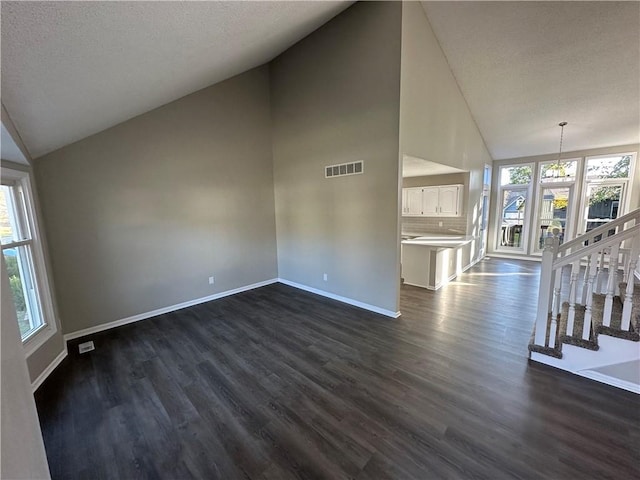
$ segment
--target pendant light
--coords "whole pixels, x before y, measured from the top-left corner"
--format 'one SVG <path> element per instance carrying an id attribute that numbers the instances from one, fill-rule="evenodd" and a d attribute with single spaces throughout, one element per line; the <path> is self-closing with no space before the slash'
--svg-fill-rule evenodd
<path id="1" fill-rule="evenodd" d="M 561 160 L 562 151 L 563 143 L 563 137 L 564 127 L 569 123 L 565 121 L 563 121 L 558 124 L 561 128 L 560 143 L 559 148 L 559 152 L 556 164 L 556 168 L 553 171 L 553 177 L 556 178 L 560 176 Z"/>

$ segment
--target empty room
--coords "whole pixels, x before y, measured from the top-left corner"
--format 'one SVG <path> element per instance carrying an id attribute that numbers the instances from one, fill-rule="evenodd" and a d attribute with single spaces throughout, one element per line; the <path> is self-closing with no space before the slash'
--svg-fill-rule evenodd
<path id="1" fill-rule="evenodd" d="M 184 1 L 1 1 L 1 156 L 0 231 L 2 247 L 1 479 L 364 479 L 639 478 L 640 418 L 640 2 Z"/>

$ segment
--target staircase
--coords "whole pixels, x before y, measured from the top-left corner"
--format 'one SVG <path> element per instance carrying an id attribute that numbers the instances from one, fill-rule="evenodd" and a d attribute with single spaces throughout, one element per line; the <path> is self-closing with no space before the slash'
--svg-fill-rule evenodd
<path id="1" fill-rule="evenodd" d="M 558 232 L 546 239 L 543 253 L 536 322 L 529 350 L 531 359 L 640 394 L 640 283 L 640 209 L 632 212 L 559 246 Z"/>

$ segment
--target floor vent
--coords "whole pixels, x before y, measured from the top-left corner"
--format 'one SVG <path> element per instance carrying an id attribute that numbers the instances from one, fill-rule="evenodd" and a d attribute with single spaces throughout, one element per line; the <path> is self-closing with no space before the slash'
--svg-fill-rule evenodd
<path id="1" fill-rule="evenodd" d="M 336 177 L 340 176 L 362 174 L 363 172 L 363 161 L 358 161 L 356 162 L 346 163 L 342 164 L 327 166 L 325 168 L 325 178 Z"/>

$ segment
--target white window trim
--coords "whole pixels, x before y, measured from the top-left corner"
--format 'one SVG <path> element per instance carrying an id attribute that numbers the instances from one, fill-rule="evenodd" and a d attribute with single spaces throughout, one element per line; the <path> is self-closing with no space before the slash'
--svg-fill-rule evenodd
<path id="1" fill-rule="evenodd" d="M 38 289 L 43 324 L 23 340 L 23 345 L 26 357 L 30 356 L 52 337 L 57 331 L 57 323 L 55 317 L 51 292 L 41 239 L 40 229 L 38 223 L 30 176 L 28 172 L 2 166 L 1 171 L 3 181 L 8 180 L 21 185 L 24 194 L 26 207 L 29 214 L 28 227 L 32 237 L 31 243 L 35 274 L 35 279 Z"/>
<path id="2" fill-rule="evenodd" d="M 587 151 L 581 152 L 571 152 L 571 157 L 562 159 L 562 162 L 577 160 L 578 164 L 574 186 L 575 206 L 570 214 L 573 225 L 571 237 L 575 237 L 584 233 L 584 219 L 586 208 L 586 191 L 590 184 L 623 184 L 622 198 L 619 204 L 619 217 L 629 212 L 631 207 L 632 195 L 639 186 L 636 172 L 639 151 L 617 151 L 617 146 L 612 152 L 591 154 Z M 540 192 L 540 174 L 543 164 L 552 163 L 556 160 L 547 156 L 528 159 L 520 163 L 515 159 L 494 162 L 494 173 L 492 178 L 496 183 L 493 195 L 495 195 L 496 203 L 493 207 L 494 212 L 491 223 L 493 242 L 491 253 L 504 257 L 515 258 L 526 257 L 531 260 L 539 260 L 541 256 L 535 249 L 535 240 L 533 231 L 526 237 L 527 245 L 526 251 L 500 246 L 500 226 L 502 189 L 510 186 L 500 186 L 500 173 L 502 168 L 529 165 L 535 165 L 535 173 L 529 194 L 535 199 L 535 215 L 533 210 L 529 211 L 534 217 L 530 217 L 529 226 L 533 229 L 531 222 L 537 222 Z M 626 155 L 631 156 L 629 177 L 612 179 L 595 179 L 587 180 L 587 171 L 586 164 L 589 159 Z M 556 182 L 549 182 L 550 186 Z"/>
<path id="3" fill-rule="evenodd" d="M 566 223 L 569 227 L 564 231 L 566 241 L 575 238 L 575 231 L 577 227 L 576 223 L 576 210 L 580 201 L 577 193 L 576 181 L 568 181 L 566 182 L 555 182 L 541 183 L 540 181 L 536 187 L 536 202 L 531 234 L 529 255 L 534 256 L 541 256 L 544 248 L 538 250 L 537 246 L 539 241 L 540 219 L 540 210 L 542 202 L 542 190 L 546 188 L 569 188 L 572 201 L 568 206 L 567 213 Z"/>
<path id="4" fill-rule="evenodd" d="M 621 198 L 619 204 L 619 212 L 618 216 L 622 216 L 630 211 L 631 195 L 631 190 L 634 184 L 636 163 L 637 159 L 637 152 L 624 152 L 620 153 L 593 155 L 587 155 L 583 157 L 582 185 L 579 212 L 577 220 L 579 228 L 576 234 L 583 234 L 583 224 L 588 206 L 586 192 L 590 185 L 622 184 Z M 599 178 L 588 179 L 587 163 L 589 159 L 608 158 L 614 156 L 631 156 L 629 167 L 629 176 L 625 178 L 597 179 Z"/>
<path id="5" fill-rule="evenodd" d="M 496 217 L 494 236 L 495 234 L 495 252 L 516 255 L 528 255 L 529 242 L 531 234 L 527 231 L 521 238 L 522 244 L 521 248 L 501 246 L 500 244 L 502 213 L 502 205 L 503 193 L 505 189 L 521 189 L 527 191 L 527 201 L 530 205 L 525 211 L 525 217 L 523 220 L 523 224 L 528 230 L 531 223 L 532 213 L 531 203 L 533 198 L 533 185 L 535 181 L 537 173 L 537 166 L 535 162 L 529 162 L 525 163 L 518 163 L 501 165 L 497 166 L 497 187 L 498 191 L 495 209 L 495 219 Z M 531 167 L 532 174 L 532 178 L 529 184 L 511 184 L 501 185 L 501 175 L 503 169 L 514 167 L 522 167 L 527 166 Z"/>

